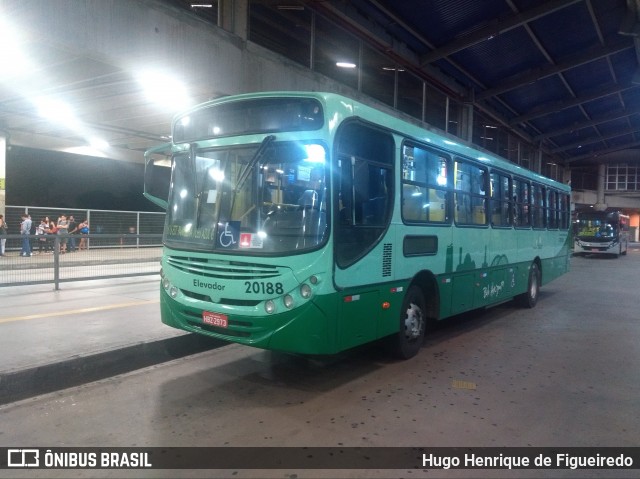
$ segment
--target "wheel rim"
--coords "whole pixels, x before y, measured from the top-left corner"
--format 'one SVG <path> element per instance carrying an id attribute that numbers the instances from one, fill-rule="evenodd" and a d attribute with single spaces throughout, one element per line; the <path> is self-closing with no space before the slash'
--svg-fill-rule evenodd
<path id="1" fill-rule="evenodd" d="M 537 298 L 538 290 L 538 282 L 537 269 L 534 269 L 532 272 L 531 284 L 530 289 L 530 297 L 535 300 Z"/>
<path id="2" fill-rule="evenodd" d="M 406 311 L 406 316 L 404 321 L 405 331 L 405 337 L 410 340 L 414 340 L 420 337 L 424 322 L 423 313 L 419 306 L 412 302 L 410 302 L 410 306 Z"/>

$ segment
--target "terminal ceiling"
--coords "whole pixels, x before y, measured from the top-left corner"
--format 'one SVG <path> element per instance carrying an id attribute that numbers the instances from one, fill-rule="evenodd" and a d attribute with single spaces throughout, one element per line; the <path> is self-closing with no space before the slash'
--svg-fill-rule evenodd
<path id="1" fill-rule="evenodd" d="M 483 116 L 539 146 L 559 163 L 571 166 L 607 161 L 623 155 L 626 161 L 633 161 L 640 146 L 640 92 L 638 0 L 402 0 L 315 0 L 309 1 L 265 0 L 260 3 L 276 20 L 290 8 L 308 8 L 339 24 L 369 44 L 391 56 L 401 66 L 437 85 L 454 98 L 474 105 Z M 129 73 L 105 60 L 77 55 L 49 44 L 44 33 L 30 40 L 30 50 L 37 55 L 39 92 L 64 97 L 88 128 L 100 133 L 113 148 L 138 153 L 167 140 L 173 112 L 159 110 L 149 102 Z M 52 138 L 51 149 L 56 149 L 54 138 L 72 140 L 80 135 L 41 117 L 31 101 L 14 85 L 3 81 L 0 85 L 0 127 L 11 138 Z M 203 101 L 214 96 L 205 84 L 191 85 L 194 100 Z M 166 0 L 167 5 L 189 9 L 191 2 L 184 0 Z M 201 9 L 192 9 L 191 14 L 205 17 L 211 14 Z"/>

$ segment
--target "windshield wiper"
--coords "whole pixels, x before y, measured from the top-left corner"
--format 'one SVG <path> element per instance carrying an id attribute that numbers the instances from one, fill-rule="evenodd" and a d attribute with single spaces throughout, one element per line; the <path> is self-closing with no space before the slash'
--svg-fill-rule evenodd
<path id="1" fill-rule="evenodd" d="M 240 190 L 250 174 L 252 169 L 253 169 L 268 148 L 276 139 L 275 135 L 269 135 L 264 138 L 259 147 L 242 172 L 239 176 L 237 184 L 235 190 L 236 192 Z"/>

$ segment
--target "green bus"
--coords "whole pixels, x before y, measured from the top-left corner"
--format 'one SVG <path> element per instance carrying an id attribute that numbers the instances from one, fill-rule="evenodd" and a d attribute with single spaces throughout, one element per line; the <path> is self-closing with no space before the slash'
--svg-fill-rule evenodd
<path id="1" fill-rule="evenodd" d="M 433 131 L 339 95 L 313 92 L 271 92 L 231 96 L 207 102 L 177 116 L 172 123 L 172 143 L 146 152 L 145 196 L 166 209 L 161 279 L 161 321 L 175 328 L 260 348 L 313 355 L 332 354 L 385 337 L 399 358 L 410 358 L 420 350 L 428 323 L 516 298 L 529 308 L 536 304 L 540 287 L 568 271 L 570 254 L 570 187 Z"/>

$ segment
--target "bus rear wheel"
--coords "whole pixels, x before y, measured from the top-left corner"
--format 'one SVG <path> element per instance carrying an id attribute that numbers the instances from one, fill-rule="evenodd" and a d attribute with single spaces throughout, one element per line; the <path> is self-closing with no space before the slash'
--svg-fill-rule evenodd
<path id="1" fill-rule="evenodd" d="M 533 262 L 530 267 L 528 280 L 527 291 L 517 297 L 517 299 L 520 305 L 527 308 L 532 308 L 536 305 L 538 298 L 540 286 L 540 272 L 537 263 Z"/>
<path id="2" fill-rule="evenodd" d="M 415 356 L 419 351 L 424 343 L 424 339 L 426 326 L 426 304 L 422 290 L 418 287 L 412 284 L 409 288 L 403 300 L 400 317 L 399 332 L 394 336 L 393 347 L 393 352 L 395 356 L 401 359 L 409 359 Z"/>

